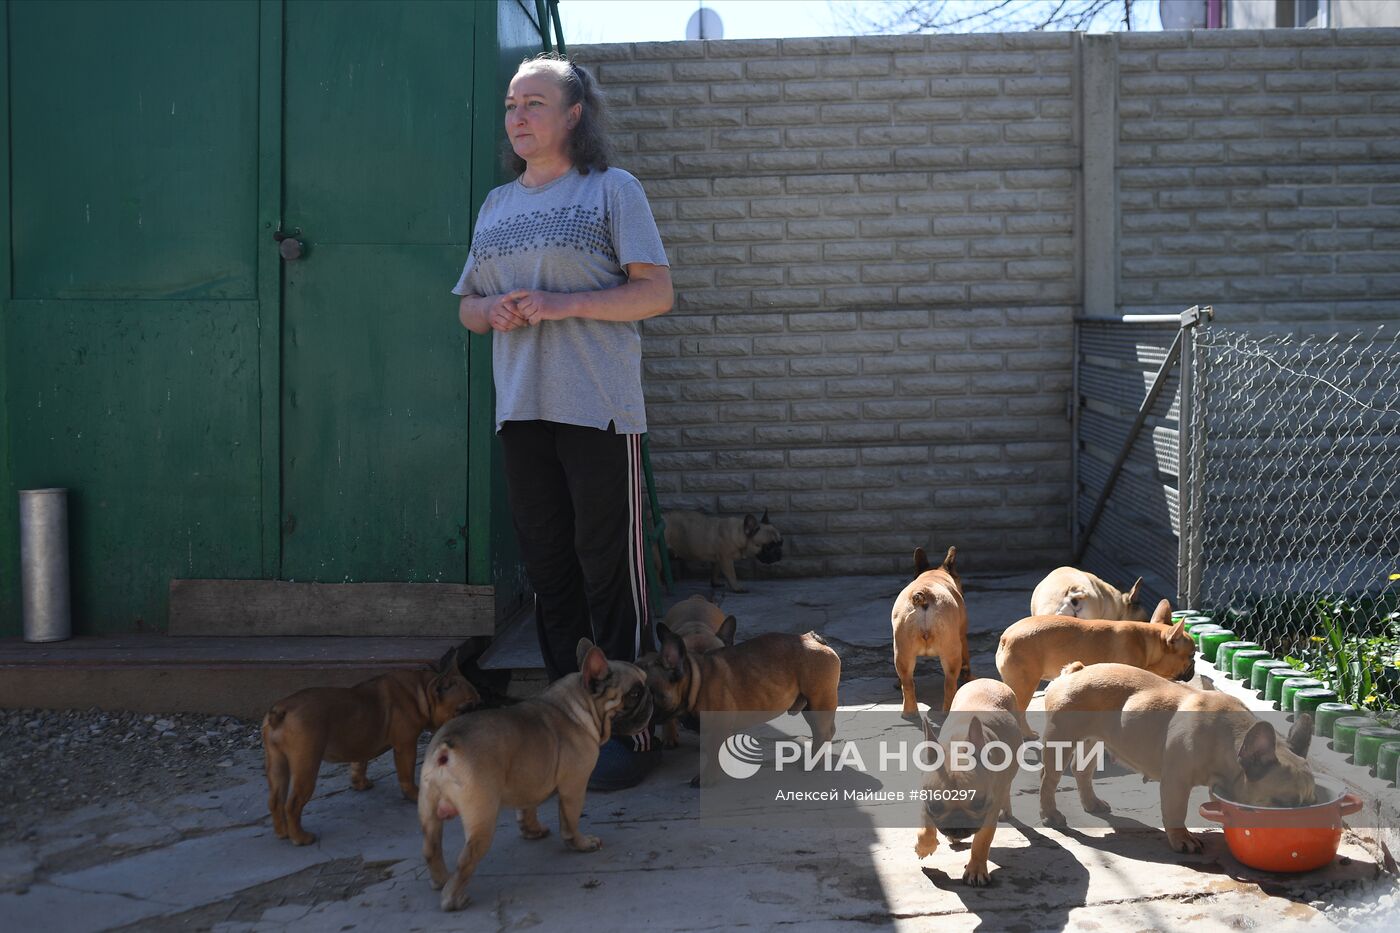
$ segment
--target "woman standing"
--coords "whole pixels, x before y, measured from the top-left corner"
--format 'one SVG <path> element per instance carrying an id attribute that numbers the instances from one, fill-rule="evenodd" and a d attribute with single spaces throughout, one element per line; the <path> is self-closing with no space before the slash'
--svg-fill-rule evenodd
<path id="1" fill-rule="evenodd" d="M 552 681 L 577 669 L 576 647 L 581 637 L 591 638 L 610 659 L 631 660 L 653 647 L 643 559 L 640 439 L 646 429 L 638 321 L 667 312 L 674 302 L 667 258 L 643 190 L 633 175 L 612 166 L 602 123 L 602 101 L 594 78 L 583 68 L 548 53 L 522 63 L 507 89 L 505 127 L 511 150 L 506 161 L 519 177 L 489 193 L 477 219 L 469 257 L 453 293 L 462 296 L 458 318 L 474 334 L 492 333 L 497 428 L 503 447 L 509 502 L 523 558 L 536 593 L 536 626 L 547 672 Z M 610 790 L 635 785 L 655 763 L 655 750 L 646 732 L 637 738 L 612 740 L 603 749 L 589 789 Z"/>

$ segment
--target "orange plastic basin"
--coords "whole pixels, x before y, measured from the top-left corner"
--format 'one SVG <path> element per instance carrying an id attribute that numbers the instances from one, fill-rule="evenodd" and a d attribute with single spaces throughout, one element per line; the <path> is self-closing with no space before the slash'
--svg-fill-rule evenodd
<path id="1" fill-rule="evenodd" d="M 1221 823 L 1229 850 L 1236 859 L 1249 867 L 1272 872 L 1303 872 L 1326 866 L 1336 857 L 1343 829 L 1342 818 L 1362 809 L 1362 800 L 1354 794 L 1340 792 L 1320 784 L 1317 788 L 1318 803 L 1304 807 L 1284 808 L 1251 806 L 1227 800 L 1212 790 L 1210 800 L 1200 806 L 1200 815 L 1206 819 Z"/>

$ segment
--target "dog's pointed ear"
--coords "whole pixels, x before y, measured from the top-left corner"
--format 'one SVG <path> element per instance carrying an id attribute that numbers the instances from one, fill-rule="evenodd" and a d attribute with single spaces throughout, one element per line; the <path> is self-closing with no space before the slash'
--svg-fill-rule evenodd
<path id="1" fill-rule="evenodd" d="M 956 548 L 950 545 L 940 568 L 946 571 L 951 572 L 955 571 Z"/>
<path id="2" fill-rule="evenodd" d="M 1272 724 L 1261 720 L 1249 729 L 1240 745 L 1237 756 L 1240 765 L 1249 780 L 1259 780 L 1271 768 L 1277 764 L 1276 732 Z"/>
<path id="3" fill-rule="evenodd" d="M 1159 602 L 1150 620 L 1153 623 L 1167 625 L 1171 624 L 1171 608 L 1169 600 L 1163 598 Z"/>
<path id="4" fill-rule="evenodd" d="M 743 531 L 746 537 L 753 537 L 759 529 L 759 522 L 750 512 L 744 516 L 743 523 Z"/>
<path id="5" fill-rule="evenodd" d="M 581 671 L 583 667 L 584 660 L 590 650 L 596 646 L 587 638 L 581 638 L 576 647 L 576 663 Z"/>
<path id="6" fill-rule="evenodd" d="M 1138 602 L 1143 581 L 1143 577 L 1138 577 L 1126 595 L 1126 602 L 1132 604 Z"/>
<path id="7" fill-rule="evenodd" d="M 601 648 L 591 646 L 580 662 L 580 671 L 583 677 L 585 688 L 591 693 L 596 692 L 597 686 L 607 679 L 609 675 L 609 667 L 608 662 Z"/>
<path id="8" fill-rule="evenodd" d="M 1189 638 L 1184 629 L 1184 620 L 1180 620 L 1170 631 L 1167 638 L 1167 642 L 1176 642 L 1183 638 Z"/>
<path id="9" fill-rule="evenodd" d="M 716 632 L 717 637 L 723 642 L 726 647 L 732 647 L 734 643 L 737 621 L 736 616 L 728 615 L 718 628 Z"/>
<path id="10" fill-rule="evenodd" d="M 770 524 L 769 517 L 769 513 L 766 507 L 763 513 L 759 520 L 759 525 Z"/>
<path id="11" fill-rule="evenodd" d="M 979 753 L 985 746 L 990 741 L 990 737 L 984 727 L 979 717 L 974 716 L 969 724 L 968 733 L 968 740 Z"/>
<path id="12" fill-rule="evenodd" d="M 930 565 L 923 547 L 915 547 L 913 556 L 916 574 L 921 574 L 929 569 Z"/>
<path id="13" fill-rule="evenodd" d="M 433 670 L 438 673 L 442 673 L 447 671 L 454 667 L 460 668 L 458 664 L 458 658 L 461 647 L 462 646 L 458 645 L 449 650 L 434 663 L 430 665 Z"/>
<path id="14" fill-rule="evenodd" d="M 657 635 L 661 645 L 659 654 L 663 666 L 669 670 L 677 670 L 683 666 L 686 655 L 686 649 L 683 640 L 679 638 L 663 623 L 657 623 Z"/>
<path id="15" fill-rule="evenodd" d="M 927 715 L 921 715 L 920 718 L 925 741 L 934 744 L 937 740 L 938 728 Z"/>
<path id="16" fill-rule="evenodd" d="M 1291 752 L 1301 757 L 1306 758 L 1313 733 L 1314 725 L 1313 715 L 1306 713 L 1300 713 L 1289 732 L 1286 743 Z"/>

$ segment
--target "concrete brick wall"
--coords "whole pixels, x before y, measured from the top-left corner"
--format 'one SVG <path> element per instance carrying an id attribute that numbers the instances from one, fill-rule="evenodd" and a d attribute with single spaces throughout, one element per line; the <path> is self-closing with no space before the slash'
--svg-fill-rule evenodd
<path id="1" fill-rule="evenodd" d="M 1400 29 L 1204 31 L 1125 35 L 1118 37 L 1120 304 L 1129 311 L 1172 310 L 1183 304 L 1212 303 L 1230 322 L 1301 324 L 1307 329 L 1333 329 L 1334 323 L 1400 319 Z"/>
<path id="2" fill-rule="evenodd" d="M 729 514 L 766 508 L 789 538 L 788 557 L 763 575 L 908 572 L 912 546 L 959 546 L 970 569 L 1044 567 L 1068 558 L 1070 323 L 1076 313 L 1172 310 L 1200 301 L 1240 320 L 1324 321 L 1373 318 L 1396 306 L 1396 141 L 1399 31 L 1159 33 L 1086 38 L 1064 33 L 615 44 L 576 47 L 575 57 L 593 66 L 612 104 L 619 163 L 643 180 L 673 262 L 678 308 L 644 325 L 646 391 L 654 462 L 663 505 Z M 1089 43 L 1109 43 L 1108 54 L 1088 55 Z"/>

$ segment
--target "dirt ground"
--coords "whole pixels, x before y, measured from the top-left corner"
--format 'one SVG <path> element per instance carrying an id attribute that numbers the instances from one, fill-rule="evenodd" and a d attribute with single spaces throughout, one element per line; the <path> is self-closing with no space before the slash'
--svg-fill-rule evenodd
<path id="1" fill-rule="evenodd" d="M 223 716 L 64 710 L 0 710 L 0 803 L 0 838 L 22 840 L 32 833 L 39 821 L 109 799 L 148 803 L 202 790 L 215 790 L 246 781 L 249 767 L 261 764 L 259 723 Z"/>

